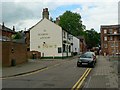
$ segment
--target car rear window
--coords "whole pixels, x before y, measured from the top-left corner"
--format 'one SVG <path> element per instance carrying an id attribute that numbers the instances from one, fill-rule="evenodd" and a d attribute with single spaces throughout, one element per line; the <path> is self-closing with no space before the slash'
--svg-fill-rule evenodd
<path id="1" fill-rule="evenodd" d="M 81 58 L 92 58 L 93 56 L 93 54 L 91 53 L 85 53 L 81 55 Z"/>

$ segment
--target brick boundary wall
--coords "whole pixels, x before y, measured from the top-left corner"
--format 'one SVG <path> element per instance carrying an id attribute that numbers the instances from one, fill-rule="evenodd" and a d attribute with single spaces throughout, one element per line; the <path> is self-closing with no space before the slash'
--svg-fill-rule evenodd
<path id="1" fill-rule="evenodd" d="M 1 42 L 0 43 L 2 43 L 2 66 L 11 66 L 12 64 L 12 60 L 14 60 L 15 65 L 21 64 L 27 62 L 28 61 L 27 58 L 27 48 L 26 44 L 22 43 L 18 43 L 12 42 L 8 41 L 10 42 L 7 41 L 3 41 L 5 42 Z"/>

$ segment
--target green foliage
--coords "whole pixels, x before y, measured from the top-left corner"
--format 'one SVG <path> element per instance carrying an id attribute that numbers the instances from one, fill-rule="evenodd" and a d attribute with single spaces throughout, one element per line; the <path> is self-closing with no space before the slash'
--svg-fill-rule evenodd
<path id="1" fill-rule="evenodd" d="M 86 42 L 88 48 L 91 49 L 93 47 L 98 47 L 99 44 L 100 46 L 100 34 L 98 33 L 93 29 L 89 30 L 86 30 L 84 35 Z"/>
<path id="2" fill-rule="evenodd" d="M 18 32 L 14 35 L 13 39 L 21 39 L 22 38 L 19 32 Z"/>
<path id="3" fill-rule="evenodd" d="M 80 15 L 76 13 L 72 13 L 71 11 L 66 11 L 61 17 L 60 15 L 60 20 L 59 24 L 62 28 L 63 26 L 63 29 L 67 30 L 67 31 L 76 36 L 82 35 L 83 33 L 83 27 L 81 19 L 81 16 Z"/>
<path id="4" fill-rule="evenodd" d="M 66 11 L 63 15 L 60 16 L 60 20 L 59 25 L 65 30 L 66 30 L 75 36 L 84 36 L 85 38 L 86 43 L 88 48 L 90 48 L 98 46 L 100 43 L 100 34 L 95 31 L 94 29 L 88 30 L 86 30 L 86 26 L 84 25 L 82 25 L 81 17 L 80 14 L 74 13 L 70 11 Z M 84 31 L 85 30 L 87 31 Z"/>

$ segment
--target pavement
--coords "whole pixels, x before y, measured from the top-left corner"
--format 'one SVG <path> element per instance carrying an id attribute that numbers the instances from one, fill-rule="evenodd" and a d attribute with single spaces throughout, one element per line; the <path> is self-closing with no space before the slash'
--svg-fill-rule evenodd
<path id="1" fill-rule="evenodd" d="M 120 61 L 113 58 L 106 56 L 98 56 L 98 60 L 95 68 L 93 68 L 88 78 L 87 82 L 85 82 L 85 84 L 84 88 L 118 88 L 119 86 L 119 80 L 118 80 L 120 76 L 120 73 L 118 73 L 118 61 Z M 20 75 L 26 73 L 32 72 L 38 70 L 43 69 L 47 67 L 53 66 L 57 64 L 62 64 L 64 62 L 72 60 L 78 56 L 74 56 L 76 57 L 73 57 L 65 59 L 39 59 L 33 60 L 35 59 L 30 59 L 29 58 L 28 63 L 26 63 L 19 65 L 11 67 L 6 67 L 2 68 L 2 77 L 8 77 Z"/>
<path id="2" fill-rule="evenodd" d="M 2 78 L 7 77 L 17 76 L 20 75 L 25 74 L 39 70 L 52 66 L 54 66 L 54 65 L 62 63 L 66 61 L 72 60 L 72 59 L 77 57 L 78 56 L 73 56 L 75 57 L 71 57 L 66 59 L 29 59 L 27 63 L 22 64 L 14 66 L 8 67 L 3 67 L 2 70 Z"/>
<path id="3" fill-rule="evenodd" d="M 112 89 L 110 88 L 115 89 L 116 89 L 118 90 L 119 86 L 118 87 L 119 81 L 118 75 L 119 77 L 118 68 L 118 61 L 120 60 L 112 58 L 108 56 L 98 56 L 98 60 L 96 64 L 96 66 L 92 71 L 90 74 L 90 76 L 88 78 L 87 82 L 85 84 L 84 88 L 98 88 L 96 89 L 100 88 L 105 89 L 105 88 Z"/>

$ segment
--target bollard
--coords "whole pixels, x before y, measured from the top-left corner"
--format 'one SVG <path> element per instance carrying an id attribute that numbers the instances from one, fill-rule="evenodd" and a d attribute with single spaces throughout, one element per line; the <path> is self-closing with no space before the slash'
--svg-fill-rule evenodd
<path id="1" fill-rule="evenodd" d="M 12 59 L 11 62 L 11 66 L 16 66 L 16 60 Z"/>

